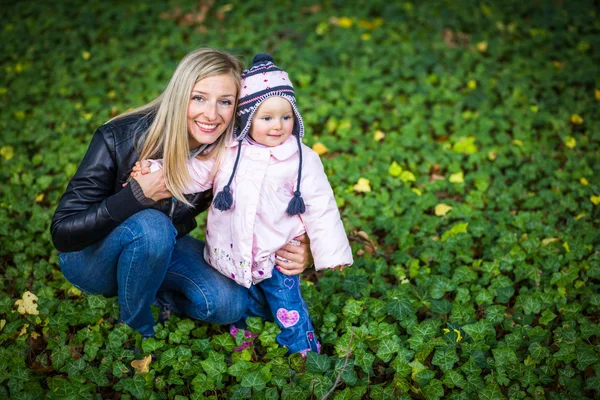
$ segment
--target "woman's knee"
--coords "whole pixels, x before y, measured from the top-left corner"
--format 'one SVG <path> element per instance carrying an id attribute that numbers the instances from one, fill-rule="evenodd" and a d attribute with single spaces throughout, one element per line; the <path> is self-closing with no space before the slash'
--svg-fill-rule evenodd
<path id="1" fill-rule="evenodd" d="M 117 295 L 118 288 L 115 274 L 106 273 L 100 274 L 95 274 L 84 268 L 75 260 L 71 260 L 78 255 L 71 253 L 60 253 L 59 260 L 62 274 L 69 283 L 78 289 L 85 293 L 92 294 L 100 294 L 108 297 Z"/>
<path id="2" fill-rule="evenodd" d="M 138 246 L 142 248 L 151 255 L 159 256 L 166 253 L 170 254 L 173 250 L 176 241 L 177 231 L 168 217 L 163 213 L 157 210 L 152 209 L 148 209 L 139 212 L 133 215 L 126 220 L 117 228 L 125 233 L 124 237 L 131 242 L 135 242 Z"/>

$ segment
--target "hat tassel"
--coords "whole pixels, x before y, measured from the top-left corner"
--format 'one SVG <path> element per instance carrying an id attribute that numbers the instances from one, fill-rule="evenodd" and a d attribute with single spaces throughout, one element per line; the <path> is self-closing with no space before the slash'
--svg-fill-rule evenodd
<path id="1" fill-rule="evenodd" d="M 306 210 L 305 204 L 301 196 L 300 187 L 301 178 L 302 162 L 302 151 L 300 139 L 300 135 L 296 135 L 298 143 L 299 151 L 299 163 L 298 178 L 297 189 L 294 193 L 294 196 L 289 203 L 286 211 L 289 216 L 296 215 L 304 213 Z"/>
<path id="2" fill-rule="evenodd" d="M 241 151 L 242 144 L 240 141 L 237 154 L 232 173 L 228 182 L 223 188 L 215 197 L 213 200 L 213 204 L 215 208 L 221 211 L 225 211 L 230 209 L 233 203 L 233 198 L 231 192 L 230 186 L 234 177 L 239 160 Z"/>

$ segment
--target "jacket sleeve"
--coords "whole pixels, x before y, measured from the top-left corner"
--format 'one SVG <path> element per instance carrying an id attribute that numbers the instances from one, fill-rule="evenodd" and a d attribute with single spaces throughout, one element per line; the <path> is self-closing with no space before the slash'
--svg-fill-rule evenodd
<path id="1" fill-rule="evenodd" d="M 203 192 L 212 189 L 214 181 L 214 176 L 210 177 L 215 164 L 214 156 L 213 158 L 198 160 L 200 159 L 194 158 L 190 159 L 187 164 L 188 171 L 191 179 L 191 182 L 185 186 L 183 193 L 186 194 L 191 194 L 199 192 Z M 162 160 L 148 160 L 150 163 L 150 172 L 154 172 L 163 168 L 163 164 Z"/>
<path id="2" fill-rule="evenodd" d="M 54 214 L 51 225 L 51 235 L 54 246 L 61 252 L 71 252 L 83 249 L 105 237 L 124 220 L 135 213 L 148 207 L 135 198 L 143 198 L 143 193 L 137 183 L 129 184 L 124 188 L 116 192 L 117 182 L 117 167 L 115 157 L 114 135 L 110 126 L 104 125 L 97 130 L 94 134 L 85 156 L 62 197 Z"/>
<path id="3" fill-rule="evenodd" d="M 310 240 L 310 245 L 317 271 L 341 266 L 352 265 L 353 261 L 352 253 L 349 243 L 332 190 L 319 157 L 316 153 L 307 147 L 303 145 L 303 173 L 300 190 L 306 207 L 305 213 L 300 214 Z"/>

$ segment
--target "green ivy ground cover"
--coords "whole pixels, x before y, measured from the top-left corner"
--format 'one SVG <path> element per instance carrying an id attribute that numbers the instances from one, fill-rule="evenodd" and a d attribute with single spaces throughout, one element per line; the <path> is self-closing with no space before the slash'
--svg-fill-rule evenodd
<path id="1" fill-rule="evenodd" d="M 207 2 L 146 2 L 135 5 L 122 1 L 73 1 L 4 3 L 0 28 L 0 238 L 0 398 L 23 399 L 103 398 L 176 399 L 362 399 L 591 399 L 600 397 L 600 15 L 594 1 L 367 1 L 283 2 L 267 7 L 260 1 Z M 250 330 L 260 334 L 252 351 L 231 353 L 236 344 L 224 327 L 174 317 L 156 328 L 156 338 L 142 342 L 138 334 L 117 323 L 117 299 L 83 295 L 62 278 L 49 235 L 50 218 L 96 127 L 118 113 L 153 99 L 166 84 L 179 58 L 200 45 L 212 45 L 244 56 L 247 64 L 255 52 L 269 50 L 293 78 L 307 128 L 306 143 L 321 152 L 353 245 L 356 265 L 341 272 L 307 273 L 302 288 L 323 344 L 323 354 L 286 358 L 275 343 L 276 325 L 249 319 Z M 27 290 L 38 297 L 37 312 L 18 301 Z"/>

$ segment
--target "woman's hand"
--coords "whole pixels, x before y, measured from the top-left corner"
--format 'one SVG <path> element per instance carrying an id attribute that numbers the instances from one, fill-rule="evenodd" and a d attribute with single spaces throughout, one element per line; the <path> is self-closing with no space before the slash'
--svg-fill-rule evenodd
<path id="1" fill-rule="evenodd" d="M 163 170 L 162 169 L 152 173 L 146 173 L 138 174 L 135 178 L 139 185 L 141 187 L 145 197 L 149 198 L 155 201 L 158 201 L 167 198 L 173 197 L 170 191 L 166 187 L 164 180 Z"/>
<path id="2" fill-rule="evenodd" d="M 295 238 L 298 244 L 289 243 L 276 252 L 277 257 L 276 261 L 277 263 L 276 268 L 282 273 L 290 276 L 299 274 L 309 267 L 312 266 L 314 261 L 310 249 L 310 240 L 306 234 L 304 234 Z"/>

